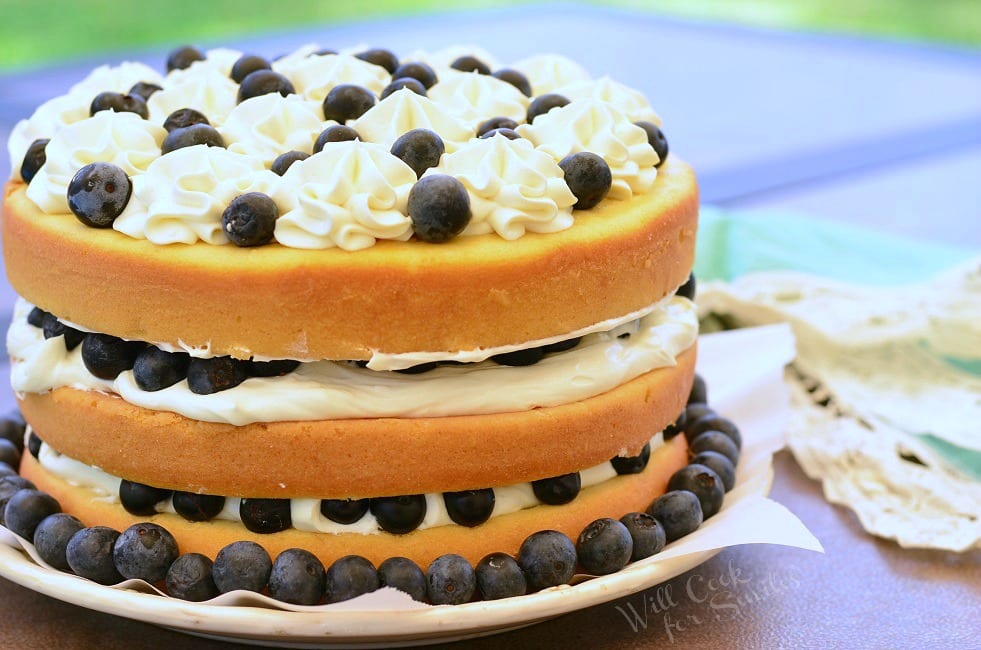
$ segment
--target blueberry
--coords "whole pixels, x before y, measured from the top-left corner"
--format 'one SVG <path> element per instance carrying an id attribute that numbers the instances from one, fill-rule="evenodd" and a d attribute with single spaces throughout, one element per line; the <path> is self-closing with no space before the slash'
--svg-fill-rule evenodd
<path id="1" fill-rule="evenodd" d="M 17 476 L 18 474 L 17 470 L 12 466 L 4 462 L 0 462 L 0 478 L 12 476 Z"/>
<path id="2" fill-rule="evenodd" d="M 459 555 L 453 554 L 445 554 L 435 559 L 429 566 L 426 572 L 428 600 L 434 605 L 451 605 L 467 603 L 471 600 L 476 588 L 476 579 L 474 570 L 466 559 Z"/>
<path id="3" fill-rule="evenodd" d="M 184 600 L 195 602 L 201 602 L 216 597 L 219 593 L 212 576 L 213 562 L 204 555 L 197 553 L 189 553 L 180 556 L 171 564 L 166 573 L 165 580 L 166 589 L 169 595 Z"/>
<path id="4" fill-rule="evenodd" d="M 528 106 L 526 119 L 527 123 L 531 124 L 537 116 L 547 113 L 554 108 L 558 108 L 570 104 L 569 100 L 565 97 L 558 94 L 551 93 L 536 97 Z"/>
<path id="5" fill-rule="evenodd" d="M 179 149 L 203 144 L 209 146 L 225 148 L 224 140 L 218 131 L 208 124 L 196 123 L 188 126 L 174 129 L 165 138 L 161 146 L 162 155 Z"/>
<path id="6" fill-rule="evenodd" d="M 171 51 L 168 55 L 166 62 L 166 66 L 167 72 L 177 69 L 186 69 L 196 61 L 201 61 L 205 60 L 204 54 L 199 50 L 191 46 L 182 46 Z"/>
<path id="7" fill-rule="evenodd" d="M 591 152 L 579 152 L 565 157 L 559 164 L 564 173 L 565 182 L 578 200 L 572 208 L 581 210 L 589 209 L 598 204 L 609 192 L 612 185 L 612 173 L 609 166 L 603 158 Z"/>
<path id="8" fill-rule="evenodd" d="M 327 128 L 319 135 L 314 144 L 313 151 L 315 153 L 321 152 L 328 143 L 359 140 L 360 136 L 354 128 L 342 125 L 334 125 Z"/>
<path id="9" fill-rule="evenodd" d="M 323 565 L 314 555 L 303 549 L 292 548 L 284 551 L 278 555 L 272 567 L 268 583 L 270 596 L 274 599 L 289 603 L 303 605 L 315 605 L 320 603 L 325 591 L 326 575 Z"/>
<path id="10" fill-rule="evenodd" d="M 668 490 L 686 490 L 695 494 L 698 498 L 704 519 L 708 519 L 721 509 L 725 492 L 721 477 L 705 465 L 690 464 L 673 474 L 668 483 Z"/>
<path id="11" fill-rule="evenodd" d="M 489 488 L 470 490 L 443 493 L 444 504 L 451 520 L 462 526 L 473 527 L 486 522 L 490 517 L 495 507 L 495 494 L 493 489 Z"/>
<path id="12" fill-rule="evenodd" d="M 34 140 L 29 146 L 21 165 L 20 172 L 22 178 L 26 183 L 30 183 L 33 178 L 46 161 L 46 147 L 50 140 L 46 138 Z"/>
<path id="13" fill-rule="evenodd" d="M 273 162 L 270 169 L 279 176 L 283 176 L 293 163 L 307 159 L 310 155 L 304 152 L 293 150 L 280 155 Z"/>
<path id="14" fill-rule="evenodd" d="M 380 96 L 382 100 L 394 93 L 403 89 L 407 89 L 418 95 L 425 97 L 427 93 L 426 87 L 418 80 L 410 77 L 395 78 L 389 85 L 384 88 Z"/>
<path id="15" fill-rule="evenodd" d="M 126 94 L 139 96 L 145 101 L 149 99 L 155 92 L 162 90 L 162 87 L 154 83 L 139 81 L 134 84 Z"/>
<path id="16" fill-rule="evenodd" d="M 7 502 L 4 509 L 4 525 L 12 532 L 26 539 L 31 540 L 37 527 L 41 521 L 49 515 L 61 512 L 61 507 L 57 500 L 45 493 L 35 489 L 21 489 L 14 493 Z"/>
<path id="17" fill-rule="evenodd" d="M 740 431 L 736 424 L 730 420 L 715 414 L 706 414 L 694 420 L 686 428 L 685 432 L 690 444 L 697 437 L 704 432 L 709 431 L 717 431 L 722 433 L 729 437 L 735 445 L 737 449 L 741 449 L 742 439 Z"/>
<path id="18" fill-rule="evenodd" d="M 515 130 L 508 128 L 498 128 L 487 132 L 479 136 L 480 139 L 489 139 L 497 135 L 500 135 L 510 140 L 517 140 L 522 138 Z"/>
<path id="19" fill-rule="evenodd" d="M 251 98 L 272 93 L 278 93 L 283 96 L 295 93 L 295 89 L 291 82 L 284 76 L 271 70 L 257 70 L 247 75 L 240 83 L 237 101 L 241 103 Z"/>
<path id="20" fill-rule="evenodd" d="M 141 390 L 149 392 L 155 392 L 171 386 L 186 378 L 190 359 L 189 355 L 184 352 L 168 352 L 154 346 L 149 346 L 139 353 L 134 362 L 133 366 L 134 380 Z"/>
<path id="21" fill-rule="evenodd" d="M 120 533 L 110 528 L 102 526 L 89 527 L 76 532 L 69 540 L 66 549 L 66 559 L 71 569 L 75 574 L 101 584 L 110 585 L 123 581 L 113 562 L 113 551 L 114 545 Z"/>
<path id="22" fill-rule="evenodd" d="M 136 358 L 145 347 L 145 343 L 138 341 L 129 341 L 106 334 L 88 333 L 82 342 L 81 355 L 85 366 L 91 374 L 101 379 L 110 380 L 114 379 L 122 372 L 133 368 Z"/>
<path id="23" fill-rule="evenodd" d="M 373 107 L 376 101 L 374 94 L 364 87 L 353 84 L 340 84 L 331 89 L 323 101 L 323 108 L 325 119 L 337 121 L 342 124 L 346 121 L 356 119 Z"/>
<path id="24" fill-rule="evenodd" d="M 508 83 L 515 87 L 527 97 L 532 97 L 532 89 L 529 81 L 526 76 L 516 70 L 504 68 L 506 69 L 500 69 L 492 73 L 492 76 Z"/>
<path id="25" fill-rule="evenodd" d="M 543 503 L 550 505 L 562 505 L 570 502 L 578 496 L 581 488 L 581 478 L 578 472 L 574 472 L 550 478 L 533 481 L 532 485 L 535 496 Z"/>
<path id="26" fill-rule="evenodd" d="M 437 76 L 433 69 L 427 64 L 420 62 L 409 62 L 400 64 L 392 74 L 392 78 L 396 80 L 404 78 L 412 78 L 418 81 L 427 89 L 431 88 L 438 80 Z"/>
<path id="27" fill-rule="evenodd" d="M 703 465 L 710 468 L 718 474 L 722 482 L 725 492 L 731 491 L 735 484 L 735 467 L 733 462 L 723 454 L 715 451 L 708 450 L 699 452 L 691 458 L 691 463 Z"/>
<path id="28" fill-rule="evenodd" d="M 241 84 L 246 77 L 251 73 L 260 70 L 272 70 L 270 63 L 262 57 L 254 55 L 243 55 L 234 63 L 230 72 L 231 78 L 237 83 Z"/>
<path id="29" fill-rule="evenodd" d="M 574 575 L 577 559 L 575 544 L 564 534 L 554 530 L 544 530 L 532 534 L 524 540 L 519 550 L 517 561 L 525 576 L 529 591 L 534 592 L 545 588 L 568 583 Z"/>
<path id="30" fill-rule="evenodd" d="M 396 140 L 391 149 L 391 153 L 412 168 L 419 179 L 428 168 L 437 166 L 445 150 L 444 141 L 434 132 L 427 129 L 420 128 L 411 130 L 402 135 Z"/>
<path id="31" fill-rule="evenodd" d="M 716 415 L 716 412 L 711 407 L 704 403 L 695 402 L 687 405 L 684 411 L 684 423 L 683 430 L 687 433 L 688 429 L 693 426 L 697 420 L 707 415 Z"/>
<path id="32" fill-rule="evenodd" d="M 583 529 L 578 538 L 576 548 L 579 562 L 587 572 L 596 575 L 605 575 L 619 571 L 630 561 L 633 543 L 629 530 L 619 521 L 609 518 L 601 518 L 592 522 Z"/>
<path id="33" fill-rule="evenodd" d="M 206 521 L 212 519 L 222 511 L 226 499 L 222 496 L 198 494 L 180 491 L 175 491 L 172 498 L 172 504 L 176 512 L 189 521 Z"/>
<path id="34" fill-rule="evenodd" d="M 646 513 L 634 512 L 621 517 L 620 523 L 624 525 L 629 533 L 632 540 L 632 549 L 630 561 L 634 562 L 651 556 L 661 551 L 666 543 L 665 531 L 662 525 L 652 516 Z"/>
<path id="35" fill-rule="evenodd" d="M 690 273 L 688 278 L 684 284 L 683 284 L 676 290 L 675 295 L 684 297 L 690 300 L 694 300 L 696 292 L 696 281 L 694 273 Z"/>
<path id="36" fill-rule="evenodd" d="M 385 68 L 389 74 L 394 73 L 398 67 L 399 63 L 398 59 L 395 54 L 390 51 L 385 49 L 376 48 L 355 54 L 356 58 Z"/>
<path id="37" fill-rule="evenodd" d="M 321 501 L 320 508 L 322 515 L 334 522 L 346 525 L 354 523 L 361 519 L 367 512 L 369 508 L 369 499 L 325 499 Z"/>
<path id="38" fill-rule="evenodd" d="M 686 421 L 686 410 L 682 410 L 677 418 L 663 430 L 662 435 L 665 442 L 680 434 L 683 432 Z"/>
<path id="39" fill-rule="evenodd" d="M 67 546 L 71 537 L 84 527 L 76 517 L 63 513 L 55 513 L 44 518 L 36 527 L 33 537 L 33 542 L 38 553 L 43 560 L 56 569 L 63 571 L 70 570 L 66 555 Z"/>
<path id="40" fill-rule="evenodd" d="M 123 479 L 120 484 L 118 494 L 121 504 L 127 512 L 140 516 L 149 516 L 157 512 L 157 504 L 171 497 L 174 491 L 166 489 L 159 488 Z"/>
<path id="41" fill-rule="evenodd" d="M 0 438 L 0 463 L 5 463 L 12 467 L 19 467 L 22 453 L 15 443 L 4 438 Z"/>
<path id="42" fill-rule="evenodd" d="M 667 158 L 669 150 L 668 143 L 663 133 L 659 127 L 649 122 L 642 121 L 635 124 L 643 129 L 646 133 L 649 143 L 659 157 L 659 161 L 654 167 L 660 167 Z"/>
<path id="43" fill-rule="evenodd" d="M 115 92 L 101 92 L 92 101 L 90 105 L 90 115 L 94 115 L 100 111 L 111 110 L 118 113 L 123 112 L 129 112 L 134 113 L 145 119 L 149 118 L 149 114 L 145 99 L 139 95 L 132 95 Z"/>
<path id="44" fill-rule="evenodd" d="M 240 384 L 247 378 L 248 362 L 225 356 L 223 357 L 201 358 L 193 358 L 189 361 L 187 380 L 191 392 L 200 395 L 211 394 L 232 388 Z"/>
<path id="45" fill-rule="evenodd" d="M 318 56 L 337 55 L 338 53 L 336 50 L 328 48 L 321 48 L 309 56 Z"/>
<path id="46" fill-rule="evenodd" d="M 22 490 L 35 490 L 36 486 L 29 480 L 18 475 L 13 475 L 0 477 L 0 524 L 4 524 L 4 515 L 6 506 L 10 499 L 17 493 Z"/>
<path id="47" fill-rule="evenodd" d="M 707 386 L 705 380 L 699 374 L 695 374 L 692 387 L 688 399 L 688 404 L 699 403 L 707 404 Z"/>
<path id="48" fill-rule="evenodd" d="M 546 354 L 563 352 L 574 348 L 579 345 L 583 337 L 574 337 L 557 342 L 545 345 L 543 348 Z"/>
<path id="49" fill-rule="evenodd" d="M 476 132 L 477 137 L 481 137 L 489 132 L 502 128 L 514 130 L 519 124 L 509 117 L 501 116 L 494 117 L 482 122 L 478 126 Z"/>
<path id="50" fill-rule="evenodd" d="M 53 315 L 49 313 L 44 316 L 42 324 L 43 336 L 47 339 L 63 336 L 66 349 L 70 352 L 82 342 L 86 335 L 85 333 L 66 325 L 62 323 Z"/>
<path id="51" fill-rule="evenodd" d="M 387 532 L 398 534 L 408 533 L 417 528 L 425 518 L 427 507 L 425 495 L 419 494 L 401 496 L 372 498 L 369 502 L 369 509 L 376 518 L 380 527 Z"/>
<path id="52" fill-rule="evenodd" d="M 283 376 L 292 372 L 300 366 L 300 362 L 295 360 L 285 359 L 278 360 L 260 361 L 250 360 L 249 371 L 249 375 L 255 377 L 276 377 Z"/>
<path id="53" fill-rule="evenodd" d="M 454 177 L 440 174 L 433 174 L 420 179 L 411 189 L 408 198 L 408 212 L 416 236 L 423 241 L 434 243 L 441 243 L 450 240 L 464 230 L 471 220 L 470 198 L 464 185 Z"/>
<path id="54" fill-rule="evenodd" d="M 336 560 L 326 572 L 325 589 L 326 603 L 333 603 L 345 601 L 376 590 L 380 587 L 379 575 L 372 563 L 363 557 L 356 555 L 349 555 Z"/>
<path id="55" fill-rule="evenodd" d="M 232 243 L 241 247 L 246 247 L 263 245 L 272 241 L 279 210 L 275 203 L 268 195 L 258 192 L 250 192 L 235 197 L 224 210 L 221 221 L 223 231 Z"/>
<path id="56" fill-rule="evenodd" d="M 210 126 L 210 122 L 206 116 L 197 110 L 190 108 L 182 108 L 174 111 L 166 118 L 163 124 L 163 128 L 169 133 L 179 129 L 188 127 L 197 124 L 202 124 Z"/>
<path id="57" fill-rule="evenodd" d="M 258 498 L 243 498 L 240 502 L 239 513 L 243 523 L 247 529 L 253 532 L 265 534 L 279 532 L 292 527 L 290 499 Z"/>
<path id="58" fill-rule="evenodd" d="M 389 586 L 407 594 L 414 600 L 425 603 L 427 596 L 427 583 L 425 574 L 416 563 L 406 557 L 393 557 L 387 559 L 380 564 L 377 569 L 380 587 Z"/>
<path id="59" fill-rule="evenodd" d="M 28 313 L 27 322 L 31 325 L 39 328 L 43 327 L 44 317 L 49 313 L 36 306 Z"/>
<path id="60" fill-rule="evenodd" d="M 517 562 L 509 555 L 505 553 L 492 553 L 481 559 L 475 567 L 477 590 L 483 600 L 494 600 L 511 597 L 525 595 L 527 591 L 527 582 Z"/>
<path id="61" fill-rule="evenodd" d="M 706 430 L 696 436 L 689 445 L 689 452 L 692 454 L 698 454 L 704 451 L 711 451 L 719 453 L 727 457 L 733 465 L 738 464 L 739 454 L 739 450 L 736 445 L 730 437 L 720 431 L 710 430 Z"/>
<path id="62" fill-rule="evenodd" d="M 654 500 L 648 508 L 647 513 L 658 521 L 664 529 L 666 542 L 672 542 L 696 530 L 702 524 L 703 516 L 698 496 L 687 490 L 676 490 L 667 492 Z"/>
<path id="63" fill-rule="evenodd" d="M 170 566 L 179 555 L 177 542 L 170 532 L 157 524 L 142 522 L 128 527 L 116 540 L 113 547 L 113 562 L 119 574 L 128 579 L 141 579 L 154 584 L 164 579 Z"/>
<path id="64" fill-rule="evenodd" d="M 476 72 L 483 75 L 489 75 L 491 71 L 490 67 L 479 59 L 471 55 L 466 55 L 458 58 L 450 64 L 451 68 L 465 72 Z"/>
<path id="65" fill-rule="evenodd" d="M 124 171 L 116 165 L 104 162 L 95 162 L 84 166 L 74 176 L 67 187 L 67 196 L 69 208 L 81 222 L 88 226 L 96 228 L 109 228 L 125 208 L 129 201 L 132 191 L 132 183 Z"/>
<path id="66" fill-rule="evenodd" d="M 214 561 L 212 571 L 215 584 L 221 593 L 239 590 L 261 592 L 268 582 L 272 568 L 272 561 L 267 551 L 260 545 L 251 541 L 237 541 L 226 546 L 219 551 Z"/>
<path id="67" fill-rule="evenodd" d="M 36 459 L 38 459 L 41 446 L 43 442 L 41 438 L 32 430 L 28 437 L 27 446 L 30 454 Z"/>
<path id="68" fill-rule="evenodd" d="M 618 475 L 637 474 L 642 472 L 646 467 L 648 463 L 650 455 L 650 444 L 645 444 L 640 453 L 636 456 L 629 457 L 619 456 L 612 458 L 610 462 Z"/>

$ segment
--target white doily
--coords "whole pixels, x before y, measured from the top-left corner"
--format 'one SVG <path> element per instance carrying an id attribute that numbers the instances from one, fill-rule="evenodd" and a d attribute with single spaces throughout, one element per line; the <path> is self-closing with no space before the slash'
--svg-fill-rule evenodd
<path id="1" fill-rule="evenodd" d="M 981 311 L 981 263 L 980 259 L 925 283 L 895 288 L 863 287 L 794 272 L 769 272 L 746 275 L 731 283 L 705 282 L 699 289 L 697 300 L 701 314 L 718 315 L 729 324 L 744 325 L 790 322 L 798 341 L 798 356 L 785 375 L 793 395 L 793 414 L 786 433 L 789 447 L 808 476 L 821 480 L 827 499 L 852 508 L 868 532 L 897 541 L 902 546 L 962 551 L 981 546 Z"/>

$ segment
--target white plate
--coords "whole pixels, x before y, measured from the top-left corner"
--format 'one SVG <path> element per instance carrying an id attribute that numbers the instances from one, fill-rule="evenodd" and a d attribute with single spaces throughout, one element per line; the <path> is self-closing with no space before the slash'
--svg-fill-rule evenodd
<path id="1" fill-rule="evenodd" d="M 168 597 L 106 587 L 72 575 L 40 566 L 18 549 L 0 543 L 0 575 L 32 590 L 76 605 L 197 635 L 231 641 L 293 648 L 370 647 L 408 646 L 478 637 L 519 628 L 635 593 L 681 574 L 714 556 L 720 549 L 691 554 L 653 564 L 637 563 L 615 574 L 590 580 L 574 586 L 563 586 L 526 596 L 495 601 L 399 611 L 281 611 L 254 607 L 195 604 Z"/>

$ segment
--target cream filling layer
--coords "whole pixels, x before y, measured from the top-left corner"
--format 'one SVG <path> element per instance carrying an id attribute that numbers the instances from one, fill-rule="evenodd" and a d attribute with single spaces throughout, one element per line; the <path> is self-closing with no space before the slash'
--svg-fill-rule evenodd
<path id="1" fill-rule="evenodd" d="M 76 487 L 91 490 L 99 502 L 118 503 L 121 479 L 58 452 L 43 442 L 38 455 L 38 462 L 48 472 Z M 312 532 L 374 534 L 382 532 L 370 510 L 354 524 L 340 524 L 325 517 L 320 510 L 320 499 L 312 498 L 291 498 L 291 515 L 293 528 Z M 494 487 L 495 501 L 491 518 L 508 514 L 542 504 L 534 494 L 531 482 L 506 486 Z M 448 514 L 441 493 L 425 494 L 427 508 L 425 517 L 417 529 L 423 529 L 455 524 Z M 580 471 L 582 491 L 615 478 L 617 473 L 609 461 Z M 240 498 L 226 497 L 223 509 L 215 518 L 240 522 L 239 508 Z M 664 445 L 663 435 L 660 431 L 650 441 L 651 452 Z M 176 514 L 169 499 L 158 504 L 158 512 Z"/>
<path id="2" fill-rule="evenodd" d="M 683 297 L 673 296 L 661 301 L 639 320 L 611 330 L 589 334 L 574 349 L 547 356 L 535 365 L 522 367 L 501 366 L 491 361 L 461 365 L 446 365 L 420 375 L 373 371 L 345 362 L 321 361 L 305 363 L 287 376 L 267 378 L 253 376 L 234 388 L 209 395 L 192 394 L 186 380 L 157 392 L 145 392 L 137 386 L 132 371 L 124 371 L 114 380 L 97 379 L 84 367 L 80 346 L 68 352 L 61 337 L 44 339 L 42 330 L 26 323 L 31 304 L 19 299 L 6 342 L 12 361 L 11 384 L 17 393 L 42 393 L 62 386 L 118 394 L 128 403 L 148 409 L 174 412 L 195 420 L 243 425 L 255 422 L 391 417 L 435 417 L 513 412 L 570 403 L 598 395 L 654 369 L 676 365 L 676 357 L 694 343 L 699 329 L 695 304 Z"/>

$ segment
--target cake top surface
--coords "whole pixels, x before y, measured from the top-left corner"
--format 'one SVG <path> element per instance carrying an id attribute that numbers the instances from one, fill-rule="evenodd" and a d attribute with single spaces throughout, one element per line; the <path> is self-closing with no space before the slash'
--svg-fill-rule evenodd
<path id="1" fill-rule="evenodd" d="M 504 66 L 479 48 L 453 47 L 434 52 L 417 51 L 400 58 L 384 50 L 328 51 L 308 45 L 272 61 L 226 49 L 172 51 L 166 75 L 140 62 L 98 67 L 65 94 L 46 102 L 14 128 L 8 146 L 15 180 L 27 180 L 26 197 L 45 214 L 76 214 L 82 222 L 157 244 L 278 244 L 292 248 L 361 250 L 381 239 L 443 241 L 458 236 L 494 234 L 509 241 L 530 233 L 551 233 L 571 228 L 577 212 L 605 200 L 623 200 L 650 192 L 667 149 L 658 117 L 642 94 L 607 77 L 593 79 L 578 63 L 558 55 L 538 55 Z M 236 199 L 254 193 L 266 202 Z M 107 201 L 106 188 L 121 190 Z"/>

